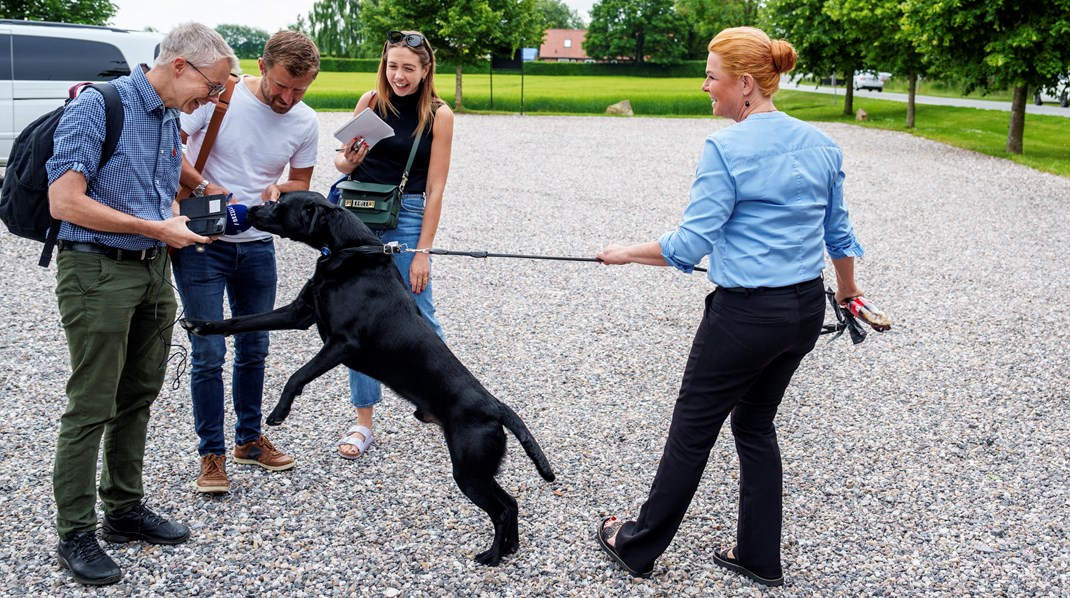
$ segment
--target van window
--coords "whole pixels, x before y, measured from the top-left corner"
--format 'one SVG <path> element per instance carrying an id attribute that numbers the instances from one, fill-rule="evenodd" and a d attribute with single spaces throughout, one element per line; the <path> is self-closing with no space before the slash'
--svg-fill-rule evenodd
<path id="1" fill-rule="evenodd" d="M 13 70 L 14 80 L 102 81 L 107 81 L 130 73 L 130 69 L 122 53 L 117 47 L 107 43 L 94 41 L 23 35 L 14 35 L 11 51 L 14 57 Z"/>
<path id="2" fill-rule="evenodd" d="M 0 35 L 0 80 L 11 80 L 11 34 L 4 33 Z"/>

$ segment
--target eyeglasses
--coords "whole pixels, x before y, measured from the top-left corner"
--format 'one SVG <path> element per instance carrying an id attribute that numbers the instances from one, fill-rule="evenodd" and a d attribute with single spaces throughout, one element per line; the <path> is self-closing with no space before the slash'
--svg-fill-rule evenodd
<path id="1" fill-rule="evenodd" d="M 426 42 L 424 35 L 413 33 L 407 34 L 400 31 L 389 31 L 387 38 L 388 42 L 392 44 L 396 44 L 404 41 L 406 45 L 412 48 L 418 48 Z"/>
<path id="2" fill-rule="evenodd" d="M 217 96 L 223 93 L 225 89 L 225 84 L 213 82 L 191 62 L 187 60 L 187 64 L 203 77 L 209 85 L 208 96 Z"/>

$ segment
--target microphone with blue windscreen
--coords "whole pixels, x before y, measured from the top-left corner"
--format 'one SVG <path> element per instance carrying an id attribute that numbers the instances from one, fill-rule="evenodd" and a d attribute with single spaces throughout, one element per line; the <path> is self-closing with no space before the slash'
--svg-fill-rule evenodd
<path id="1" fill-rule="evenodd" d="M 237 235 L 249 229 L 251 225 L 248 220 L 248 208 L 243 204 L 237 203 L 227 204 L 226 213 L 225 235 Z"/>

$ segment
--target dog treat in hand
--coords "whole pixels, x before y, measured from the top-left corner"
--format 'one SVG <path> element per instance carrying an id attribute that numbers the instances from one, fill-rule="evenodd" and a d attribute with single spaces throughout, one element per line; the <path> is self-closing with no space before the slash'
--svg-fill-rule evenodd
<path id="1" fill-rule="evenodd" d="M 881 332 L 889 330 L 893 324 L 891 318 L 884 313 L 872 303 L 868 302 L 865 298 L 860 296 L 852 299 L 846 304 L 851 314 L 868 324 L 876 331 Z"/>

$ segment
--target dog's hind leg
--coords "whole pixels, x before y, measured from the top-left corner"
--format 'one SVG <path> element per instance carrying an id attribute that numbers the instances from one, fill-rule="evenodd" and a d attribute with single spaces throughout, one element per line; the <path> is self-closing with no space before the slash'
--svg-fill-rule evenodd
<path id="1" fill-rule="evenodd" d="M 273 426 L 280 425 L 288 415 L 296 396 L 300 395 L 307 384 L 339 365 L 352 347 L 330 343 L 324 345 L 318 353 L 307 363 L 295 372 L 287 381 L 278 402 L 266 420 L 269 425 Z"/>
<path id="2" fill-rule="evenodd" d="M 483 565 L 497 566 L 503 557 L 516 552 L 519 546 L 518 521 L 518 504 L 492 477 L 475 479 L 469 476 L 462 476 L 455 470 L 454 477 L 462 492 L 490 517 L 494 527 L 494 537 L 489 549 L 476 555 L 475 560 Z"/>

